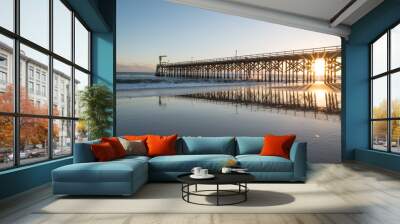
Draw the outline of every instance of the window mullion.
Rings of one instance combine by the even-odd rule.
[[[387,86],[388,84],[387,90],[388,88],[387,97],[387,102],[388,118],[391,118],[392,116],[391,105],[391,75],[389,72],[387,75]],[[387,126],[388,124],[387,131],[388,148],[388,152],[391,152],[392,141],[391,138],[391,134],[392,124],[391,126],[392,121],[388,119]],[[390,71],[390,48],[391,50],[390,43],[390,29],[387,33],[387,71]]]
[[[75,16],[75,12],[73,11],[72,10],[71,21],[72,25],[71,40],[71,47],[72,45],[71,52],[71,59],[74,66],[71,67],[71,87],[72,95],[71,99],[72,103],[71,108],[71,117],[75,118],[75,19],[74,21]],[[76,121],[72,121],[71,140],[71,145],[72,155],[74,154],[75,136],[75,131]]]
[[[14,112],[18,114],[20,111],[20,107],[19,103],[20,97],[20,77],[19,79],[20,73],[20,46],[19,39],[15,37],[14,42],[14,69],[13,67],[14,75]],[[19,151],[20,147],[19,141],[20,131],[20,118],[15,116],[13,117],[14,122],[13,136],[14,142],[14,166],[20,166],[20,155]],[[19,35],[20,28],[20,21],[19,17],[20,7],[20,0],[14,0],[14,29],[17,35]]]
[[[369,96],[369,116],[370,120],[369,125],[369,141],[370,149],[373,149],[373,140],[374,142],[373,133],[373,120],[372,122],[373,116],[373,81],[372,77],[373,69],[373,48],[371,44],[369,47],[370,56],[369,54],[369,65],[370,63],[369,70],[370,68],[369,75],[369,83],[370,87]]]
[[[88,70],[91,72],[93,70],[91,66],[92,66],[91,57],[91,38],[92,36],[90,32],[88,32]],[[89,85],[93,84],[92,83],[92,79],[90,77],[90,83]]]
[[[50,119],[48,119],[48,145],[49,159],[53,158],[53,124],[52,120],[53,112],[53,81],[53,59],[52,55],[49,55],[49,61],[48,80],[48,84],[49,82],[48,89],[48,101],[49,106],[48,113],[49,113]],[[53,0],[49,0],[49,48],[50,52],[53,52]]]

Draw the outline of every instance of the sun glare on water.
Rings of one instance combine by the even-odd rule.
[[[325,59],[321,58],[319,58],[315,60],[313,65],[313,69],[316,75],[317,76],[322,77],[324,75],[325,69]]]

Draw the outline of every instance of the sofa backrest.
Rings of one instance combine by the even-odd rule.
[[[95,140],[91,141],[83,142],[79,143],[75,143],[74,147],[73,160],[74,163],[78,163],[95,162],[96,160],[91,150],[91,145],[100,143],[100,140]]]
[[[263,146],[264,141],[264,137],[250,137],[243,136],[239,137],[182,137],[178,138],[176,146],[177,150],[177,154],[186,154],[190,155],[203,154],[225,154],[230,155],[259,154]],[[74,163],[90,162],[94,162],[95,158],[91,150],[90,145],[92,144],[99,143],[99,140],[95,140],[82,143],[76,143],[74,151]]]
[[[197,154],[220,154],[235,155],[235,137],[182,137],[180,142],[181,146],[181,153],[184,154],[194,155]]]
[[[236,137],[236,155],[251,154],[258,154],[260,153],[263,146],[264,141],[264,137],[246,137],[242,136],[244,137]]]

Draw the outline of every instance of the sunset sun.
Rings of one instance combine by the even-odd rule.
[[[316,75],[316,76],[321,77],[324,75],[325,69],[325,59],[321,58],[319,58],[315,60],[313,65],[313,69]]]

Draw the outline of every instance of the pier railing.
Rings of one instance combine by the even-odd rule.
[[[276,82],[284,82],[288,83],[299,82],[309,83],[314,82],[319,79],[323,80],[327,83],[337,83],[341,72],[341,48],[337,46],[277,52],[236,56],[219,58],[168,63],[160,63],[157,67],[156,75],[161,76],[179,78],[202,79],[244,80],[249,81]],[[314,68],[316,60],[322,60],[323,66],[323,70],[321,74],[317,74],[318,71]]]
[[[195,64],[209,63],[218,62],[227,62],[241,60],[261,59],[276,57],[280,57],[305,56],[318,54],[325,53],[334,53],[341,52],[341,47],[339,46],[330,46],[328,47],[314,48],[286,51],[266,53],[254,54],[236,56],[228,57],[215,58],[209,59],[195,60],[179,62],[171,63],[162,63],[165,65],[174,65]]]

